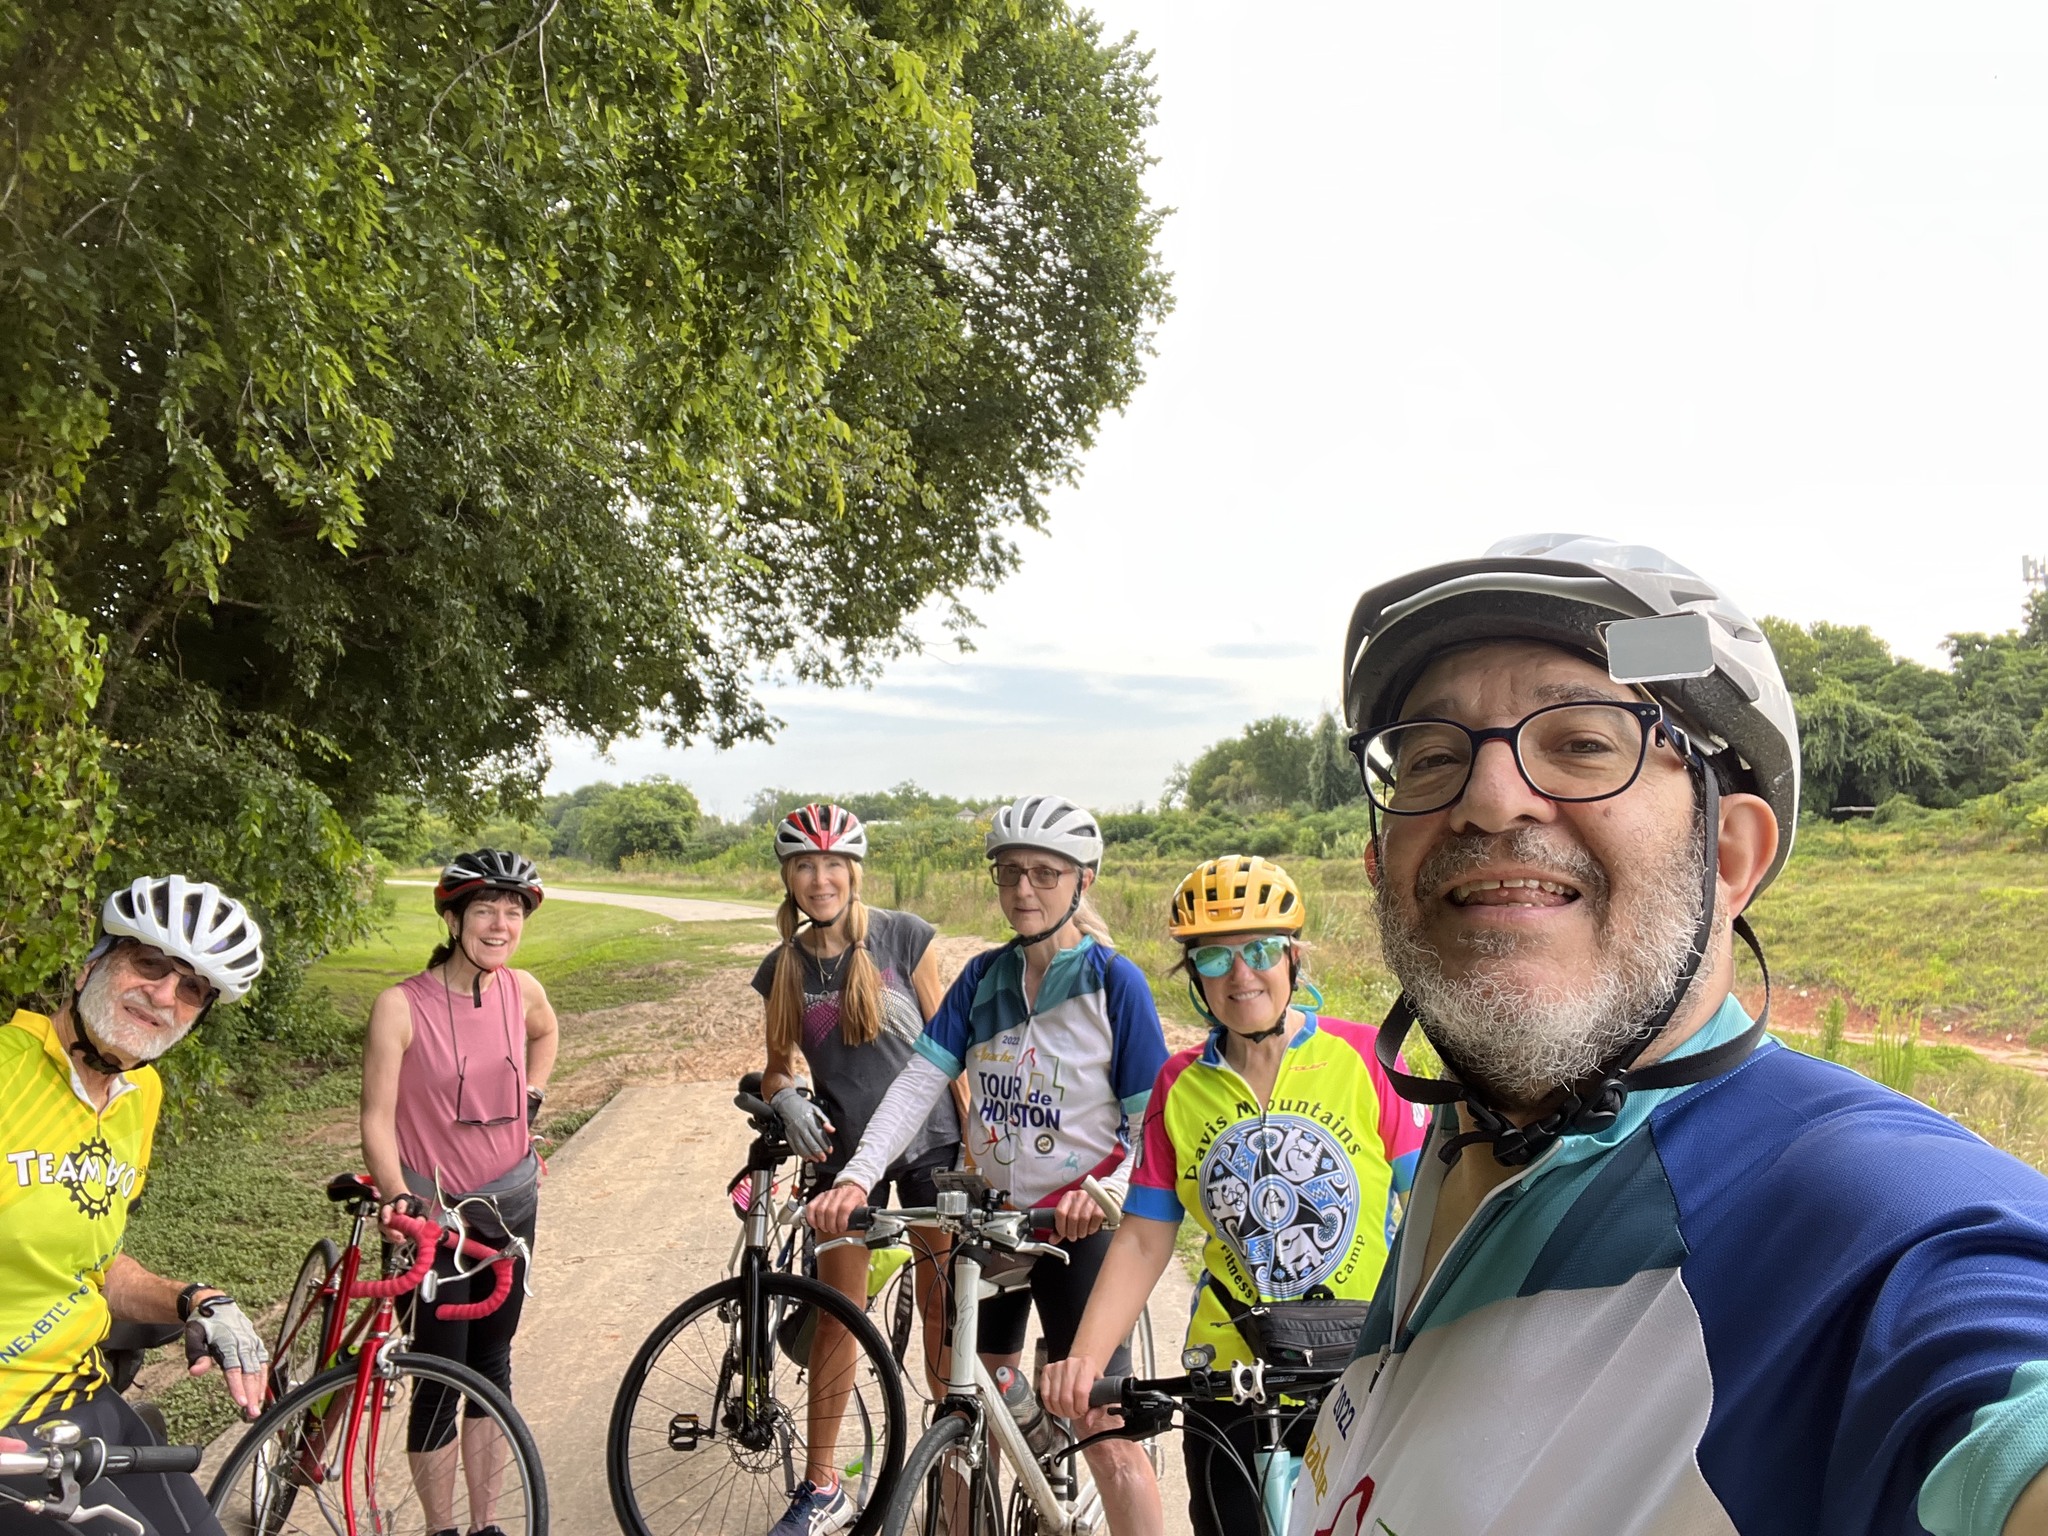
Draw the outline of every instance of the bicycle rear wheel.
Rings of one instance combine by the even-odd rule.
[[[992,1448],[974,1445],[980,1428],[970,1414],[955,1411],[938,1417],[911,1451],[885,1513],[878,1536],[1005,1536],[1005,1521]]]
[[[288,1298],[272,1353],[269,1399],[276,1402],[293,1388],[317,1375],[322,1367],[319,1353],[334,1303],[334,1297],[322,1293],[327,1279],[340,1261],[340,1249],[331,1239],[322,1237],[310,1248]]]
[[[433,1356],[394,1352],[372,1378],[370,1393],[359,1402],[355,1365],[340,1365],[294,1388],[269,1408],[236,1444],[209,1488],[209,1501],[228,1536],[422,1536],[451,1527],[468,1531],[495,1524],[509,1536],[547,1536],[549,1507],[539,1456],[525,1424],[504,1394],[468,1367]]]
[[[826,1457],[862,1511],[848,1536],[871,1536],[904,1455],[906,1419],[901,1379],[886,1343],[859,1306],[815,1279],[772,1272],[761,1276],[765,1373],[750,1391],[742,1366],[743,1278],[729,1278],[684,1301],[652,1331],[627,1369],[614,1404],[607,1446],[606,1472],[615,1512],[627,1536],[762,1536],[786,1511],[810,1459],[813,1398],[845,1393],[835,1444]],[[809,1315],[837,1323],[851,1338],[850,1356],[823,1382],[808,1364],[816,1351],[814,1332],[786,1326]]]

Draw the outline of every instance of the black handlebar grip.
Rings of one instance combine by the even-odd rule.
[[[105,1448],[106,1463],[103,1475],[195,1473],[200,1465],[204,1448],[196,1445],[149,1445],[127,1446],[110,1445]]]
[[[1029,1213],[1028,1228],[1033,1238],[1056,1237],[1058,1233],[1056,1209],[1049,1207],[1033,1207]]]
[[[743,1092],[735,1095],[734,1104],[749,1116],[779,1119],[779,1115],[769,1103],[750,1093]]]
[[[1121,1404],[1125,1384],[1131,1379],[1127,1376],[1100,1377],[1091,1385],[1088,1402],[1091,1409],[1117,1406]]]
[[[848,1229],[863,1231],[873,1229],[875,1213],[872,1207],[858,1207],[849,1213],[847,1220]]]

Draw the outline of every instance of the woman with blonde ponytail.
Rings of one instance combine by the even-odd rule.
[[[836,805],[805,805],[777,826],[776,847],[785,894],[776,918],[781,942],[762,962],[752,984],[765,1000],[767,1066],[761,1089],[780,1115],[790,1145],[812,1165],[813,1187],[829,1187],[861,1141],[871,1115],[907,1064],[914,1044],[944,997],[928,923],[913,914],[869,907],[860,899],[867,836],[858,818]],[[851,1376],[853,1340],[821,1315],[812,1347],[806,1472],[790,1508],[769,1536],[825,1536],[851,1525],[860,1513],[838,1483],[836,1446],[847,1393],[833,1386]],[[934,1171],[954,1167],[962,1138],[954,1100],[947,1095],[934,1104],[882,1178],[905,1206],[935,1204]],[[934,1367],[942,1357],[941,1253],[916,1238],[918,1302],[926,1324],[925,1359]],[[818,1277],[860,1305],[867,1300],[867,1250],[851,1245],[817,1255]],[[808,1086],[796,1075],[799,1054],[812,1074]]]

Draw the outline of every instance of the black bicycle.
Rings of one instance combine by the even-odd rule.
[[[607,1442],[607,1479],[616,1517],[629,1536],[758,1536],[783,1515],[814,1458],[813,1426],[836,1426],[834,1442],[819,1451],[861,1511],[846,1536],[870,1536],[902,1464],[906,1430],[905,1399],[897,1359],[863,1309],[823,1282],[775,1266],[796,1264],[801,1250],[787,1239],[788,1211],[778,1215],[774,1173],[793,1156],[776,1110],[759,1096],[760,1074],[750,1074],[734,1099],[755,1132],[745,1171],[744,1198],[734,1198],[745,1228],[737,1273],[688,1298],[657,1325],[628,1366],[615,1400]]]
[[[80,1526],[97,1520],[136,1536],[151,1536],[144,1524],[123,1510],[104,1504],[81,1507],[82,1490],[100,1479],[135,1474],[189,1474],[197,1471],[203,1451],[196,1445],[120,1445],[85,1436],[77,1425],[60,1420],[46,1423],[37,1432],[43,1446],[18,1452],[0,1451],[0,1478],[42,1478],[47,1492],[40,1498],[23,1499],[9,1490],[0,1487],[0,1499],[57,1524]]]

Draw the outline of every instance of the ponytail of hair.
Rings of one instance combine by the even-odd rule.
[[[842,919],[849,945],[840,979],[839,1025],[844,1041],[856,1045],[869,1043],[879,1035],[883,1017],[880,974],[866,948],[868,910],[861,899],[862,864],[850,859],[850,889]],[[797,935],[809,922],[786,889],[775,918],[781,944],[767,1002],[767,1043],[771,1053],[787,1056],[802,1050],[804,1000],[803,957],[798,952]]]

